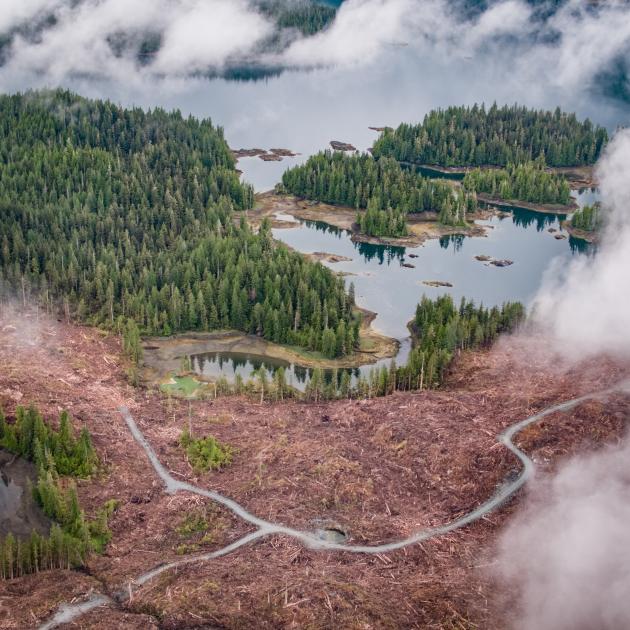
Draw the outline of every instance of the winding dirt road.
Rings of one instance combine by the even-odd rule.
[[[533,476],[534,464],[530,458],[513,443],[514,437],[526,427],[554,413],[568,411],[588,400],[603,398],[616,391],[630,391],[630,383],[624,382],[610,389],[585,395],[552,406],[512,425],[498,436],[498,440],[522,462],[522,469],[517,478],[503,484],[494,495],[474,510],[455,520],[440,526],[421,530],[404,539],[380,545],[353,545],[325,540],[319,537],[316,532],[298,530],[261,519],[248,511],[237,502],[219,493],[177,480],[164,468],[153,449],[137,425],[127,407],[119,407],[120,411],[134,438],[146,453],[152,465],[164,484],[166,493],[188,492],[208,498],[230,510],[237,516],[255,527],[255,531],[214,552],[196,555],[177,561],[160,565],[137,577],[129,587],[120,591],[111,598],[102,594],[95,594],[85,601],[73,605],[63,604],[52,618],[40,626],[40,630],[48,630],[68,622],[104,604],[127,601],[134,588],[140,587],[165,571],[188,564],[210,560],[226,555],[250,543],[268,536],[282,535],[294,538],[310,549],[319,550],[371,554],[381,554],[397,550],[456,530],[475,522],[494,511],[514,495]]]

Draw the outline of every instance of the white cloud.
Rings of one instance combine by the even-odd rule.
[[[237,54],[245,54],[252,50],[259,41],[272,33],[273,26],[259,14],[251,10],[243,0],[193,0],[184,3],[184,9],[176,15],[166,31],[162,47],[152,68],[157,72],[168,73],[189,73],[223,65],[230,56]]]
[[[415,54],[419,63],[462,62],[472,56],[488,68],[496,68],[496,75],[516,86],[515,101],[522,90],[539,89],[543,86],[573,90],[582,89],[612,60],[620,56],[630,60],[630,3],[614,0],[594,6],[589,0],[571,0],[543,27],[533,19],[531,7],[523,0],[499,0],[471,21],[458,13],[449,0],[345,0],[330,28],[311,37],[295,37],[283,51],[260,53],[260,44],[273,32],[274,25],[254,8],[251,0],[96,0],[4,0],[0,20],[0,34],[10,31],[16,24],[35,25],[48,15],[55,14],[56,24],[47,27],[37,41],[16,37],[7,63],[0,70],[0,84],[16,84],[21,76],[38,75],[41,83],[58,84],[81,75],[95,75],[132,85],[162,78],[174,78],[254,57],[259,61],[288,66],[307,67],[326,65],[352,66],[374,64],[401,45]],[[139,64],[132,46],[116,57],[107,39],[121,33],[136,41],[146,32],[163,34],[163,44],[158,54],[143,65]],[[534,36],[539,29],[546,37]]]
[[[571,359],[580,359],[603,352],[626,357],[630,354],[630,129],[617,133],[597,167],[603,206],[609,222],[602,239],[601,247],[595,257],[579,257],[567,269],[551,268],[535,301],[535,321],[551,333],[558,350]]]
[[[15,27],[35,18],[42,13],[45,9],[52,10],[61,2],[50,0],[3,0],[0,12],[0,33],[9,31]]]
[[[630,505],[628,498],[630,491],[630,447],[607,450],[591,456],[575,458],[567,464],[552,478],[538,480],[530,490],[527,502],[502,534],[499,546],[497,575],[505,591],[515,595],[516,602],[510,602],[511,627],[517,630],[613,630],[630,627],[630,527]]]

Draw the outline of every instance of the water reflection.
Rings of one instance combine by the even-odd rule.
[[[447,250],[452,246],[453,252],[455,253],[459,252],[462,248],[464,243],[465,235],[461,234],[454,234],[450,235],[446,235],[439,238],[439,244],[441,248]]]
[[[313,374],[313,369],[297,365],[281,359],[275,359],[249,353],[229,352],[210,352],[190,356],[192,370],[207,379],[214,380],[223,377],[233,383],[238,378],[245,382],[251,379],[256,379],[262,371],[266,380],[271,381],[279,368],[284,368],[286,383],[300,391],[304,391]],[[350,378],[350,383],[354,386],[362,372],[361,368],[322,369],[323,382],[328,385],[332,384],[339,388],[343,374],[347,373]]]
[[[550,214],[533,211],[527,209],[510,206],[504,208],[511,211],[512,220],[516,226],[527,228],[534,226],[537,232],[541,232],[547,230],[551,227],[566,220],[566,214]]]

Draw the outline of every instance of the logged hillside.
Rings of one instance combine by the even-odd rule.
[[[208,120],[184,119],[179,112],[127,110],[108,102],[87,100],[67,92],[59,91],[0,97],[0,287],[3,293],[36,298],[49,310],[58,308],[87,323],[118,328],[130,317],[148,334],[169,334],[176,331],[232,328],[260,335],[277,342],[297,344],[319,350],[330,332],[346,335],[348,350],[355,344],[357,332],[350,297],[345,293],[343,281],[322,266],[274,244],[266,224],[254,235],[244,221],[236,222],[233,211],[252,207],[254,191],[240,181],[222,131]]]

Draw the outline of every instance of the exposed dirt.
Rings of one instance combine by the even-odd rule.
[[[351,261],[352,259],[348,257],[341,255],[324,252],[315,252],[310,255],[311,259],[318,261],[325,261],[330,263],[347,262]]]
[[[486,236],[488,228],[473,222],[477,220],[490,218],[496,212],[491,209],[481,209],[470,217],[471,222],[468,226],[456,227],[442,225],[437,220],[437,213],[426,212],[415,215],[408,215],[407,223],[409,232],[409,236],[396,238],[373,237],[357,232],[356,217],[364,211],[344,206],[340,206],[302,199],[289,195],[280,195],[273,192],[268,192],[257,195],[255,208],[247,213],[250,224],[254,227],[258,226],[263,217],[270,217],[273,227],[284,228],[298,227],[299,223],[292,223],[282,217],[288,215],[309,221],[320,221],[341,229],[352,232],[352,241],[410,247],[420,246],[427,240],[451,235]]]
[[[461,355],[443,391],[398,394],[382,399],[307,404],[295,401],[261,404],[241,397],[189,402],[167,399],[154,391],[136,390],[126,385],[118,340],[87,328],[6,315],[0,323],[0,402],[11,414],[17,402],[35,401],[49,417],[68,407],[78,428],[84,422],[90,429],[104,469],[97,480],[79,483],[79,496],[89,515],[112,496],[122,501],[111,522],[113,540],[104,555],[92,558],[87,569],[95,579],[79,572],[50,572],[0,583],[1,628],[31,628],[59,604],[94,588],[116,589],[146,569],[181,556],[183,545],[212,550],[244,534],[248,528],[219,507],[209,508],[207,541],[181,534],[183,520],[210,505],[187,494],[165,495],[154,473],[116,409],[126,403],[167,469],[175,475],[229,495],[261,517],[304,529],[315,528],[324,520],[345,530],[351,543],[378,543],[402,537],[421,528],[450,520],[483,502],[518,464],[496,441],[496,434],[508,425],[558,401],[611,385],[630,370],[605,358],[567,371],[534,340],[507,338],[492,351]],[[496,514],[457,533],[393,553],[376,557],[309,551],[283,538],[265,539],[226,557],[164,573],[138,591],[122,612],[96,610],[75,623],[76,628],[152,627],[148,614],[164,628],[203,627],[331,628],[404,627],[441,628],[503,627],[492,595],[500,588],[485,571],[496,533],[518,504],[518,499]],[[628,414],[628,400],[616,395],[606,402],[586,402],[570,413],[547,418],[523,432],[518,445],[532,455],[542,469],[551,470],[566,456],[621,439]],[[190,424],[194,436],[211,435],[237,449],[233,464],[222,471],[195,476],[176,441],[183,426]]]
[[[338,151],[348,152],[352,152],[358,150],[352,144],[334,140],[329,143],[333,150]]]
[[[296,157],[298,154],[288,149],[282,148],[274,148],[267,150],[258,148],[246,149],[241,149],[236,150],[232,148],[232,153],[236,160],[245,157],[257,157],[264,161],[282,161],[284,157]]]
[[[596,231],[589,231],[575,228],[571,225],[570,221],[564,221],[562,225],[563,229],[567,231],[572,237],[580,239],[585,241],[589,243],[595,244],[599,243],[601,237],[601,233]]]

